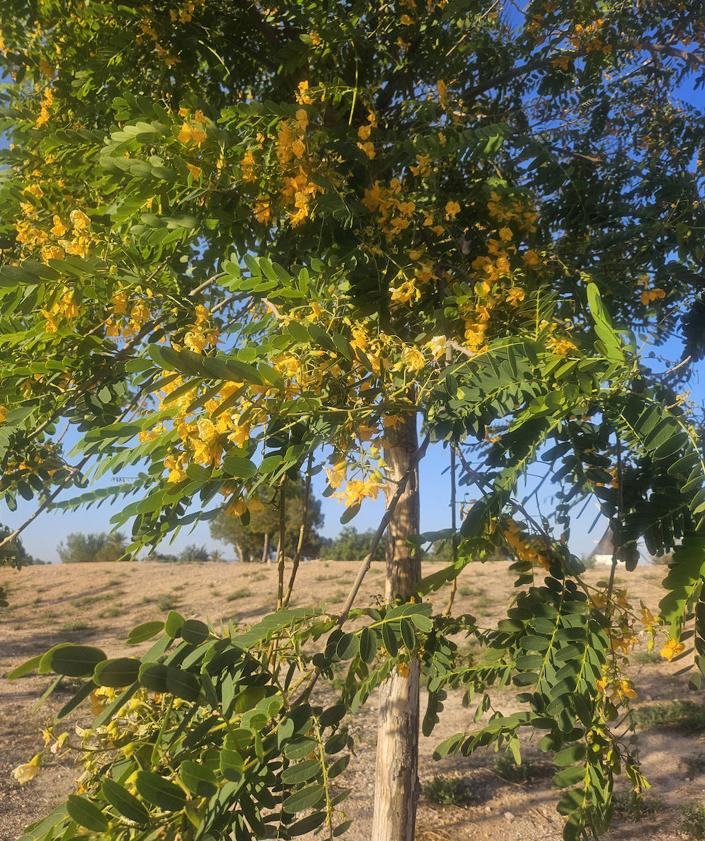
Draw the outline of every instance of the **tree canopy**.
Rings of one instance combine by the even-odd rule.
[[[226,511],[221,512],[211,524],[211,533],[214,538],[233,545],[238,553],[238,560],[245,562],[256,560],[269,560],[270,551],[276,546],[278,551],[283,529],[283,552],[291,557],[296,554],[302,522],[304,527],[300,552],[309,557],[318,554],[322,542],[317,531],[323,524],[320,501],[314,497],[309,487],[302,481],[298,479],[287,483],[282,497],[281,489],[263,486],[259,488],[255,496],[248,500],[246,516]],[[283,501],[284,508],[282,521],[279,512]],[[304,505],[307,510],[304,518]]]
[[[59,648],[42,660],[40,671],[85,678],[77,704],[100,683],[108,703],[102,725],[133,697],[143,704],[121,731],[139,749],[111,761],[115,788],[90,752],[116,749],[110,731],[87,735],[83,790],[39,832],[42,839],[69,837],[78,824],[112,838],[144,838],[157,807],[163,837],[293,837],[319,825],[343,833],[345,817],[327,782],[342,769],[329,759],[350,746],[343,718],[377,687],[422,679],[431,697],[423,728],[431,733],[448,690],[462,688],[488,719],[438,746],[439,756],[495,744],[519,757],[522,728],[544,731],[541,746],[555,752],[566,838],[584,837],[607,826],[615,774],[624,769],[636,790],[644,786],[637,760],[616,727],[633,692],[621,669],[640,628],[653,635],[656,618],[619,602],[612,587],[590,591],[567,545],[573,520],[594,499],[612,527],[618,557],[635,567],[642,538],[653,553],[674,552],[660,618],[670,628],[666,656],[683,655],[682,631],[695,612],[695,662],[705,650],[701,593],[705,563],[705,472],[699,426],[681,386],[703,347],[703,114],[679,96],[684,85],[702,86],[705,62],[700,2],[532,1],[522,9],[488,0],[370,3],[283,0],[274,8],[213,0],[143,5],[7,0],[0,11],[3,129],[10,139],[0,191],[1,490],[11,508],[19,497],[59,509],[118,501],[115,526],[131,527],[131,552],[223,511],[245,517],[262,490],[322,472],[350,522],[364,500],[386,493],[387,511],[371,549],[389,524],[392,544],[385,605],[355,606],[364,566],[342,613],[285,609],[297,570],[278,566],[277,612],[249,631],[214,629],[177,615],[133,634],[132,642],[161,635],[147,655],[124,663],[90,647]],[[464,564],[510,549],[518,588],[505,620],[491,630],[449,610],[433,615],[428,595],[452,583]],[[414,535],[418,465],[431,441],[448,447],[450,529],[428,536]],[[544,518],[517,495],[518,482],[538,464],[555,487],[556,509]],[[417,581],[417,544],[450,539],[451,561],[443,571]],[[339,706],[318,706],[312,688],[341,662],[349,664]],[[656,374],[646,354],[669,338],[684,339],[683,363]],[[491,713],[491,686],[516,686],[517,712]],[[477,664],[462,658],[451,637],[473,635],[484,652]],[[475,486],[478,503],[457,523],[456,485]],[[63,424],[79,442],[66,453]],[[352,611],[363,627],[343,628]]]

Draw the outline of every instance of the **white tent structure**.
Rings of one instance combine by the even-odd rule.
[[[610,527],[608,526],[602,537],[593,551],[590,556],[596,566],[612,566],[614,554],[615,549],[612,531]]]

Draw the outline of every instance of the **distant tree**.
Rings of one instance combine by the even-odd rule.
[[[194,544],[190,544],[182,551],[178,557],[178,562],[183,563],[202,563],[207,562],[210,558],[209,553],[205,546],[198,546]]]
[[[260,487],[248,501],[246,512],[241,515],[224,511],[211,523],[211,536],[233,546],[240,562],[267,561],[273,549],[278,549],[279,531],[279,513],[280,495],[277,489],[269,487]],[[304,511],[305,487],[303,480],[287,481],[285,492],[285,553],[291,556],[295,552]],[[309,493],[307,523],[302,546],[302,555],[310,557],[319,553],[322,539],[317,530],[324,524],[320,501]]]
[[[0,566],[13,566],[18,567],[35,564],[44,563],[34,558],[27,552],[19,538],[15,539],[0,549]],[[0,524],[0,542],[11,534],[11,530],[6,526]]]
[[[372,530],[360,532],[353,526],[345,526],[337,537],[333,538],[325,550],[326,559],[343,561],[352,560],[359,560],[367,556],[371,546],[374,534]],[[383,560],[385,553],[385,545],[383,540],[377,548],[373,560]]]
[[[175,554],[165,553],[155,551],[149,553],[144,559],[145,562],[174,563],[178,562],[178,558]]]
[[[120,532],[108,533],[97,533],[85,534],[77,532],[68,535],[65,542],[60,543],[57,548],[58,555],[62,563],[78,563],[119,561],[125,552],[125,538]]]

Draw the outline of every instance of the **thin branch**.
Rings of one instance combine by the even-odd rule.
[[[225,273],[221,272],[208,278],[201,283],[188,293],[190,297],[194,297],[206,288],[225,276]]]
[[[454,567],[457,561],[458,551],[457,528],[456,493],[457,493],[456,480],[456,452],[455,443],[451,441],[450,456],[450,495],[451,517],[452,539],[452,555],[451,560]],[[445,612],[445,616],[450,616],[457,591],[458,576],[456,575],[453,579],[449,600]]]
[[[283,477],[280,484],[279,493],[279,542],[277,554],[278,581],[277,596],[277,610],[283,606],[284,586],[285,560],[286,522],[286,477]]]
[[[311,483],[311,476],[313,453],[309,453],[306,474],[302,518],[290,576],[282,606],[285,607],[289,604],[298,570],[300,564],[305,536],[308,525],[310,503]]]

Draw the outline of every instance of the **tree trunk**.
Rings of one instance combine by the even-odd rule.
[[[244,563],[246,559],[245,558],[242,546],[239,542],[234,544],[236,553],[240,562]]]
[[[270,535],[268,532],[264,534],[264,538],[262,554],[262,563],[267,563],[269,559],[270,547]]]
[[[412,659],[408,669],[396,670],[380,689],[380,699],[372,841],[413,841],[418,793],[419,666],[418,659]],[[418,550],[409,545],[408,539],[420,532],[420,510],[418,471],[413,464],[413,457],[418,447],[416,417],[413,413],[400,426],[388,430],[384,454],[391,482],[390,494],[394,493],[396,483],[411,471],[408,483],[389,524],[387,551],[386,597],[390,602],[397,596],[405,600],[416,593],[420,576],[420,561]]]

